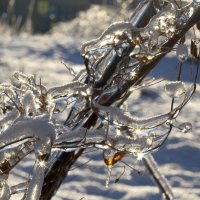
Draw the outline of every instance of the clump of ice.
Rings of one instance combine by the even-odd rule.
[[[192,130],[192,124],[188,122],[183,122],[185,123],[180,124],[178,128],[184,133],[186,133]]]
[[[172,82],[168,82],[165,86],[165,91],[168,96],[172,98],[177,97],[179,97],[184,94],[186,89],[185,90],[185,86],[183,82],[179,81],[174,81],[176,82],[170,81]]]

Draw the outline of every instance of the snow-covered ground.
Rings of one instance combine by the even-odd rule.
[[[33,36],[24,34],[18,36],[1,33],[0,38],[0,82],[4,82],[12,75],[14,71],[22,71],[25,73],[37,74],[37,78],[41,78],[42,82],[50,86],[63,84],[67,82],[71,79],[65,67],[61,62],[63,59],[67,65],[73,66],[76,71],[83,67],[82,61],[77,48],[83,40],[78,36],[74,37],[69,32],[73,24],[66,23],[56,27],[51,33],[44,35],[37,35]],[[161,199],[158,189],[145,170],[141,175],[126,165],[125,172],[117,183],[113,181],[123,173],[124,168],[119,166],[113,169],[112,180],[109,188],[105,188],[105,183],[107,170],[100,151],[94,151],[83,155],[72,168],[68,176],[53,200],[77,200],[81,199],[86,200],[109,200],[113,199],[134,200],[157,200]],[[159,151],[154,153],[155,159],[159,163],[161,171],[165,174],[171,185],[174,193],[178,200],[200,200],[200,124],[199,120],[200,114],[199,108],[200,104],[199,100],[200,98],[199,85],[192,101],[186,106],[178,119],[181,122],[190,121],[193,125],[193,130],[185,134],[181,132],[173,131],[165,145],[161,147]],[[158,88],[154,85],[149,91],[139,92],[130,98],[127,108],[137,115],[151,115],[165,113],[170,107],[170,101],[163,92],[163,88]],[[162,63],[162,67],[155,71],[152,75],[170,78],[174,72],[176,65],[176,58],[172,57],[166,57]],[[12,174],[10,179],[16,181],[20,179],[24,179],[28,175],[26,172],[31,170],[33,163],[32,157],[24,160],[22,165],[17,166],[17,168]],[[133,159],[128,161],[134,165],[136,161]],[[61,27],[70,26],[65,31]],[[188,78],[188,73],[184,76]]]

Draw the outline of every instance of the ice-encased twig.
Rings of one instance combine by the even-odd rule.
[[[25,196],[25,200],[39,200],[40,198],[42,187],[44,180],[46,162],[41,160],[37,159],[36,162],[34,169],[33,176],[30,182],[27,187],[27,191]]]
[[[120,22],[116,22],[112,24],[101,34],[99,38],[89,41],[83,44],[81,48],[81,55],[85,55],[87,51],[86,47],[94,45],[100,41],[106,36],[112,34],[113,34],[117,31],[121,31],[125,30],[131,32],[134,30],[138,30],[137,28],[133,27],[131,23],[130,22],[118,21]]]
[[[72,82],[68,84],[61,86],[50,88],[48,91],[48,95],[52,96],[50,97],[55,97],[61,95],[61,96],[68,95],[71,93],[81,93],[86,91],[89,87],[89,85],[87,85],[78,81],[73,81],[75,82]]]
[[[163,194],[163,197],[167,200],[174,200],[174,196],[172,190],[172,189],[167,180],[164,176],[160,171],[156,162],[151,154],[149,154],[144,157],[144,161],[145,165],[149,172],[152,177],[158,186],[160,190],[161,194]]]
[[[105,114],[108,114],[110,118],[116,121],[121,124],[130,126],[131,127],[134,129],[150,129],[158,126],[163,124],[167,121],[173,119],[173,116],[176,114],[177,110],[177,109],[172,110],[172,111],[162,115],[159,115],[148,118],[134,118],[129,112],[125,112],[119,108],[116,107],[106,106],[99,105],[97,102],[93,102],[94,108],[94,109],[98,110],[97,112],[101,114],[102,111]],[[105,116],[107,115],[103,115]]]
[[[108,138],[106,138],[105,130],[104,129],[94,130],[89,130],[85,128],[80,128],[76,130],[65,130],[63,134],[61,135],[55,140],[54,147],[62,146],[66,148],[67,148],[69,144],[69,148],[70,146],[70,144],[73,143],[72,145],[75,146],[77,145],[77,147],[82,145],[83,146],[85,145],[83,144],[94,143],[98,143],[103,141]]]
[[[8,174],[18,162],[19,162],[28,154],[32,151],[34,146],[33,146],[35,142],[34,140],[29,140],[21,144],[16,147],[11,148],[7,149],[3,149],[3,151],[0,151],[0,175],[3,174]]]
[[[28,181],[24,182],[18,184],[11,187],[10,188],[10,194],[12,195],[24,192],[27,190]]]

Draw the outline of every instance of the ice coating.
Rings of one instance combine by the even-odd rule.
[[[187,60],[188,56],[188,47],[184,44],[179,44],[177,47],[176,52],[177,58],[178,58],[180,62],[185,62]]]
[[[192,124],[188,122],[186,122],[181,124],[177,127],[184,133],[187,133],[192,130]]]
[[[165,86],[164,88],[167,95],[172,98],[177,97],[179,97],[184,94],[186,90],[185,87],[184,83],[180,81],[176,81],[174,82],[168,82]]]

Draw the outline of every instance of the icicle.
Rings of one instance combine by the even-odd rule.
[[[177,97],[179,97],[185,93],[186,91],[184,83],[180,81],[177,81],[173,82],[168,82],[165,86],[164,88],[167,95],[172,98]]]
[[[181,124],[177,127],[184,133],[186,133],[192,130],[192,124],[188,122],[186,122]]]
[[[110,181],[111,173],[113,165],[122,159],[126,153],[124,152],[117,151],[109,148],[107,150],[106,148],[103,152],[104,163],[107,165],[107,171],[108,169],[106,183],[106,188],[108,188]]]
[[[116,151],[115,151],[111,149],[107,149],[103,151],[103,155],[104,161],[107,166],[107,174],[106,185],[105,183],[106,188],[108,188],[110,181],[111,174],[113,163],[113,159],[115,155]]]
[[[177,47],[176,52],[177,58],[178,58],[180,62],[185,62],[187,60],[188,56],[188,49],[186,45],[184,44],[179,44]]]
[[[107,189],[109,186],[110,180],[112,169],[112,165],[108,165],[107,168],[107,173],[106,184],[105,185]]]

